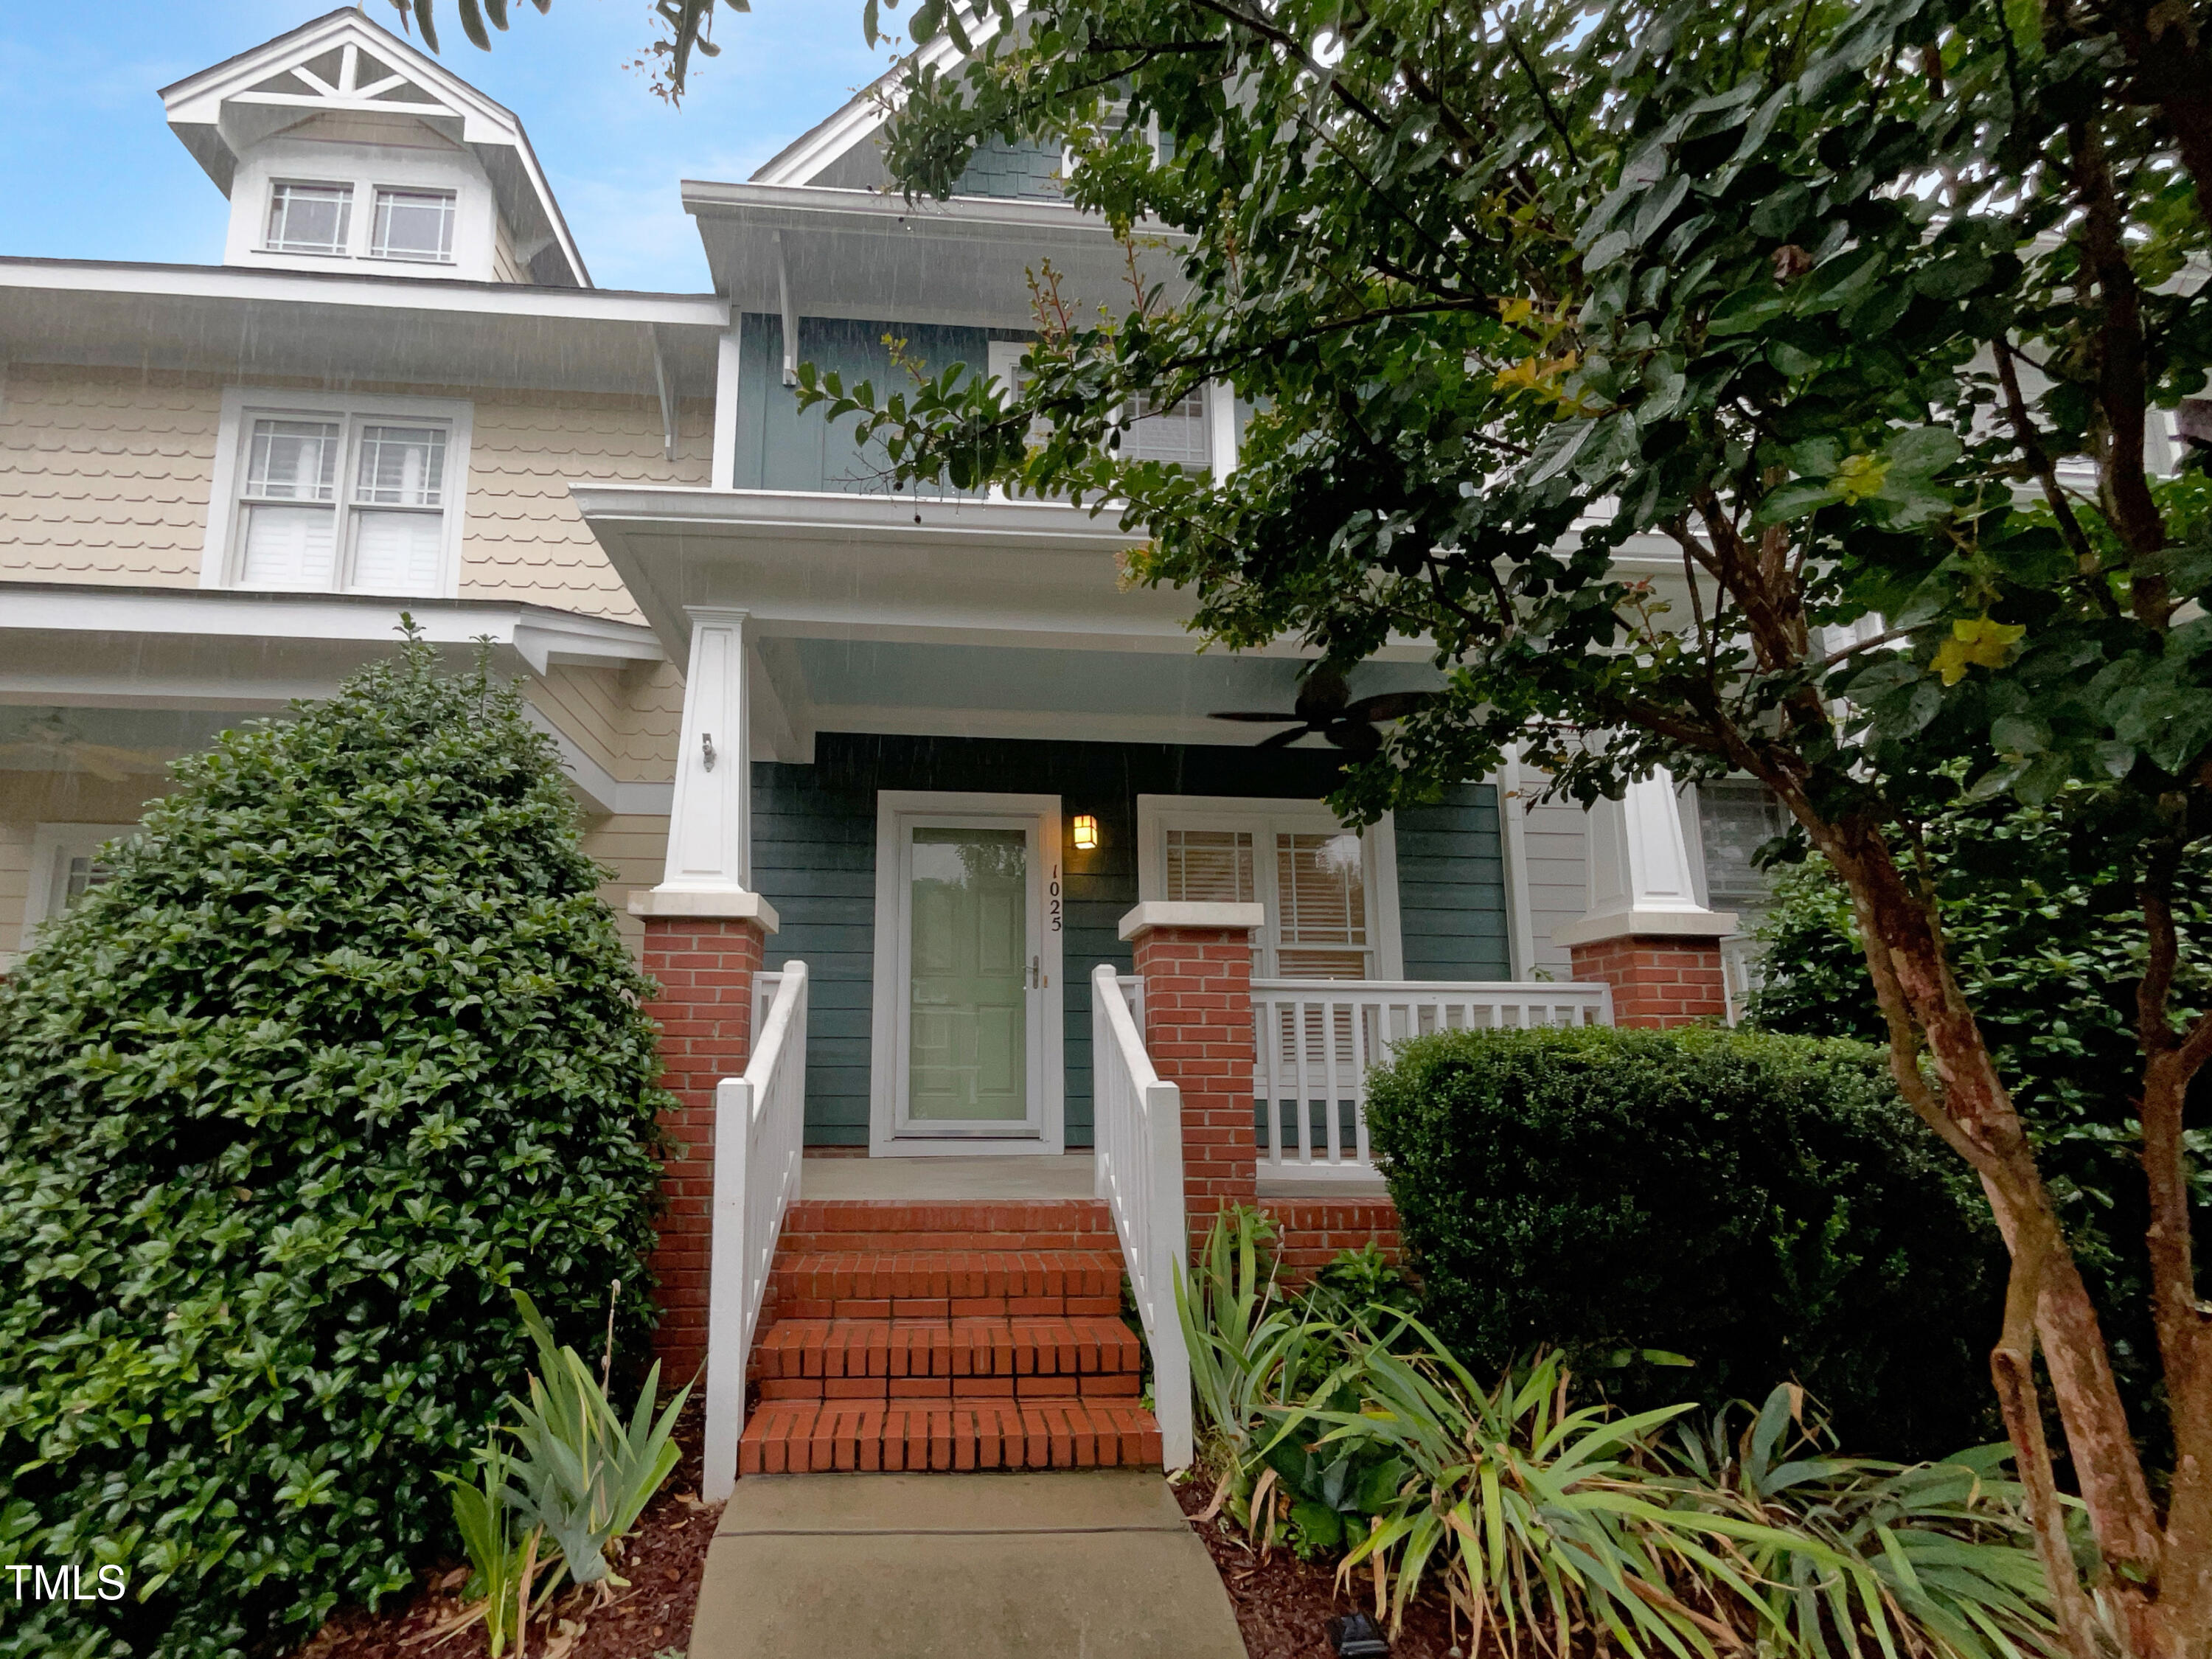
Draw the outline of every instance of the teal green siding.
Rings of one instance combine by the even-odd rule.
[[[979,147],[953,188],[953,195],[1057,199],[1063,194],[1058,177],[1063,160],[1060,148],[1030,143],[1011,144],[995,138]]]
[[[877,445],[864,451],[854,438],[855,416],[831,423],[818,408],[801,412],[793,389],[782,384],[782,325],[778,317],[748,313],[741,319],[739,378],[732,477],[736,488],[856,493],[888,493],[888,463]],[[902,355],[932,375],[958,362],[981,374],[987,370],[989,330],[915,324],[800,318],[798,360],[840,374],[848,388],[866,380],[881,393],[910,385],[909,370],[894,362],[885,337],[903,342]]]
[[[759,762],[753,769],[753,879],[781,917],[781,930],[769,941],[768,966],[803,958],[811,972],[807,1138],[814,1145],[866,1145],[868,1135],[877,793],[883,788],[1059,794],[1065,823],[1081,811],[1100,817],[1103,846],[1087,854],[1064,844],[1063,999],[1066,1139],[1072,1146],[1091,1141],[1089,973],[1101,961],[1127,973],[1132,959],[1116,929],[1138,897],[1136,796],[1188,793],[1314,799],[1332,787],[1334,759],[1323,751],[823,734],[813,766]],[[1493,793],[1486,788],[1459,792],[1446,805],[1423,809],[1409,858],[1407,813],[1400,816],[1399,861],[1409,975],[1417,978],[1504,978],[1504,901]],[[1449,904],[1450,921],[1423,920],[1419,956],[1413,931],[1419,910]],[[1454,948],[1447,930],[1462,926],[1474,942]]]
[[[1504,879],[1496,789],[1488,784],[1453,787],[1437,804],[1401,809],[1394,820],[1406,975],[1413,980],[1509,980],[1511,975]]]

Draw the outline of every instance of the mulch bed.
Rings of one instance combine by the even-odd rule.
[[[596,1606],[596,1593],[566,1590],[550,1608],[555,1624],[534,1621],[529,1629],[529,1659],[648,1659],[687,1647],[705,1559],[720,1508],[699,1504],[702,1406],[695,1400],[679,1420],[675,1437],[683,1455],[676,1471],[645,1512],[613,1567],[631,1586],[605,1607]],[[335,1616],[295,1656],[295,1659],[488,1659],[488,1642],[480,1620],[441,1641],[436,1632],[465,1610],[459,1595],[468,1569],[451,1562],[428,1575],[425,1587],[406,1603],[375,1615],[356,1608]]]
[[[1277,1546],[1262,1555],[1224,1519],[1198,1520],[1212,1498],[1212,1484],[1201,1474],[1175,1486],[1178,1502],[1211,1554],[1229,1592],[1249,1659],[1334,1659],[1327,1629],[1331,1620],[1352,1611],[1372,1609],[1371,1580],[1362,1571],[1356,1573],[1356,1587],[1364,1595],[1339,1592],[1334,1559],[1303,1562],[1289,1549]],[[1448,1612],[1440,1593],[1423,1592],[1408,1608],[1402,1630],[1390,1639],[1393,1659],[1459,1659],[1464,1650],[1453,1645],[1448,1633]]]

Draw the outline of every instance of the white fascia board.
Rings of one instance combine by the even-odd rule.
[[[446,278],[387,277],[222,267],[0,258],[0,289],[359,307],[362,308],[486,314],[699,327],[720,331],[728,327],[729,306],[715,295],[665,295],[473,283]]]
[[[874,230],[886,234],[921,228],[933,234],[992,240],[1011,234],[1032,241],[1040,237],[1083,242],[1112,242],[1112,231],[1103,218],[1066,202],[1015,197],[957,197],[944,202],[931,198],[910,203],[900,195],[845,187],[684,179],[680,185],[683,207],[696,218],[729,218],[750,227],[799,230],[816,228]],[[1136,222],[1133,233],[1173,244],[1191,240],[1189,234],[1150,217]]]
[[[528,606],[471,602],[253,594],[189,590],[165,592],[80,586],[16,587],[0,590],[0,631],[102,633],[266,640],[387,643],[396,638],[395,616],[408,611],[431,644],[461,645],[485,637],[514,650],[539,672],[556,662],[610,664],[664,659],[660,646],[650,628]]]
[[[1135,714],[1059,710],[952,709],[924,707],[817,703],[811,713],[817,731],[850,732],[945,738],[992,738],[1235,748],[1252,746],[1249,732],[1203,716]],[[1310,738],[1290,747],[1303,750],[1336,752],[1319,738]]]

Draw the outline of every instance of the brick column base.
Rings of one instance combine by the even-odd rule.
[[[1717,941],[1702,937],[1629,935],[1570,946],[1575,980],[1606,983],[1613,988],[1613,1024],[1624,1027],[1668,1028],[1725,1018],[1726,1004],[1721,953]]]
[[[666,1202],[650,1264],[657,1278],[662,1316],[653,1344],[672,1385],[690,1379],[706,1357],[711,1245],[715,1089],[720,1079],[742,1074],[750,1054],[755,975],[763,969],[766,930],[757,919],[647,915],[642,966],[661,988],[646,1011],[659,1024],[663,1085],[678,1103],[661,1121],[672,1139],[661,1186]]]
[[[1144,905],[1122,922],[1122,937],[1134,940],[1135,974],[1144,981],[1145,1043],[1158,1076],[1181,1091],[1186,1220],[1194,1248],[1202,1241],[1217,1212],[1231,1204],[1251,1205],[1256,1197],[1256,1141],[1254,1115],[1255,1035],[1251,1002],[1251,926],[1181,926],[1153,920],[1147,912],[1240,910],[1259,907]]]

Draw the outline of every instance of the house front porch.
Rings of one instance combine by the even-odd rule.
[[[1476,779],[1358,832],[1327,810],[1340,752],[1319,742],[1255,744],[1291,726],[1302,661],[1292,653],[1196,653],[1176,596],[1120,585],[1127,532],[1066,507],[1000,501],[578,487],[577,501],[686,681],[664,879],[635,894],[677,1109],[662,1246],[663,1344],[681,1369],[708,1359],[711,1467],[735,1476],[747,1376],[763,1389],[741,1459],[750,1470],[1061,1466],[1188,1458],[1190,1431],[1173,1268],[1224,1205],[1261,1203],[1276,1212],[1285,1266],[1302,1272],[1395,1228],[1364,1132],[1364,1077],[1399,1041],[1430,1030],[1607,1022],[1616,989],[1601,978],[1540,979],[1507,812],[1510,778]],[[1602,917],[1573,946],[1659,937],[1694,959],[1663,1018],[1705,1014],[1698,950],[1728,928],[1689,893],[1680,829],[1662,782],[1655,811],[1623,805]],[[1410,644],[1361,669],[1352,697],[1437,683]],[[1135,1348],[1119,1322],[1125,1279],[1151,1349],[1158,1419],[1136,1407]],[[1279,711],[1281,726],[1217,721],[1217,711]]]

